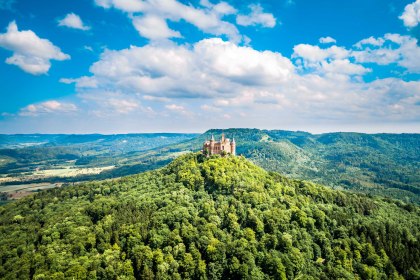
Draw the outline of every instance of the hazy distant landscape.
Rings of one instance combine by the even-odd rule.
[[[200,151],[203,141],[213,135],[218,139],[223,131],[228,136],[234,136],[238,143],[238,152],[265,169],[278,172],[292,178],[308,179],[338,189],[345,189],[382,196],[401,199],[408,202],[420,203],[420,134],[387,134],[331,133],[315,135],[311,133],[274,130],[240,129],[227,129],[225,130],[211,130],[203,134],[141,134],[119,135],[0,135],[0,189],[3,193],[12,194],[14,189],[3,187],[9,185],[15,185],[16,190],[21,189],[20,184],[45,183],[49,184],[76,183],[81,181],[114,178],[141,172],[162,167],[181,154],[191,151]]]
[[[170,160],[163,156],[157,164],[145,158],[150,150],[157,151],[158,148],[190,139],[196,136],[195,134],[173,134],[162,133],[156,134],[106,135],[44,135],[40,134],[32,135],[0,135],[0,190],[3,200],[19,198],[34,191],[60,185],[67,182],[71,183],[98,178],[112,178],[122,167],[136,165],[138,169],[130,171],[133,173],[151,169],[162,165]]]

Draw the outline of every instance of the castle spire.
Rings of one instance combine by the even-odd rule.
[[[214,136],[212,133],[211,137],[211,141],[215,141]]]

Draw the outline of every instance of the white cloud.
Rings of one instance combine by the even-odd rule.
[[[379,47],[383,45],[385,41],[383,38],[375,38],[371,36],[371,37],[364,39],[355,44],[356,47],[358,48],[362,48],[367,45]]]
[[[82,48],[85,50],[90,52],[94,52],[93,48],[90,46],[86,45]]]
[[[225,2],[221,2],[211,7],[214,12],[220,15],[227,15],[236,14],[237,12],[237,10],[233,7],[227,3]]]
[[[353,55],[358,63],[375,63],[381,65],[386,65],[394,63],[404,68],[409,72],[414,73],[420,73],[420,48],[417,39],[409,36],[404,36],[397,34],[385,34],[385,36],[380,38],[370,38],[363,40],[355,45],[361,49],[352,52],[352,57]]]
[[[336,43],[336,40],[333,38],[328,36],[326,37],[321,37],[319,40],[320,43],[325,44]]]
[[[294,52],[292,56],[296,61],[299,70],[315,70],[321,73],[326,71],[332,73],[329,69],[334,69],[335,73],[344,73],[348,75],[352,72],[356,75],[362,75],[372,70],[369,69],[360,64],[371,63],[382,65],[397,64],[408,72],[413,73],[420,73],[420,48],[418,45],[417,39],[410,36],[405,36],[397,34],[386,34],[382,37],[370,37],[357,42],[353,47],[348,49],[334,45],[327,48],[322,48],[316,45],[300,44],[294,47]],[[334,67],[340,65],[340,67]]]
[[[89,78],[85,77],[81,80],[63,80],[63,82],[76,82],[78,87],[84,87],[83,83],[93,81],[99,86],[99,90],[113,88],[119,91],[145,96],[150,100],[151,96],[170,98],[212,98],[216,96],[225,96],[232,95],[238,87],[259,86],[269,86],[287,81],[294,73],[294,66],[289,60],[278,53],[268,51],[260,52],[248,47],[243,47],[215,38],[200,41],[191,47],[174,45],[135,47],[118,51],[105,51],[101,56],[100,60],[91,66],[90,70],[93,75]]]
[[[194,50],[197,55],[197,60],[201,62],[206,68],[218,75],[225,77],[234,82],[247,85],[258,84],[262,85],[282,82],[290,78],[294,71],[294,67],[290,61],[278,53],[267,51],[260,52],[248,47],[241,47],[229,42],[225,42],[220,39],[207,39],[199,42],[195,45]]]
[[[139,107],[139,104],[136,102],[132,100],[128,100],[112,98],[107,100],[107,105],[112,108],[117,112],[122,114],[126,114],[131,112]]]
[[[142,36],[149,39],[154,40],[160,40],[164,39],[177,37],[181,37],[180,33],[169,28],[164,18],[154,15],[145,15],[147,16],[135,17],[133,19],[133,24],[140,34]]]
[[[170,105],[166,105],[165,107],[170,110],[175,111],[184,111],[185,109],[184,107],[179,105],[173,104],[168,104]]]
[[[90,27],[84,24],[80,17],[80,16],[77,15],[73,13],[69,13],[62,19],[58,21],[58,25],[61,26],[69,27],[70,28],[83,30],[85,31],[90,29]]]
[[[58,47],[54,45],[48,40],[39,38],[33,31],[29,30],[19,31],[16,23],[14,21],[9,24],[6,33],[0,34],[0,47],[2,47],[13,52],[12,56],[6,59],[6,63],[16,65],[26,72],[34,75],[38,75],[47,73],[51,66],[51,60],[58,60],[60,61],[70,59],[70,56],[62,52]]]
[[[135,26],[142,36],[153,39],[157,36],[157,32],[152,31],[151,24],[152,20],[158,23],[159,29],[164,31],[163,35],[157,37],[164,40],[164,35],[168,36],[165,38],[180,37],[179,32],[172,30],[167,27],[166,21],[178,22],[183,20],[193,25],[202,31],[209,34],[220,36],[224,35],[234,42],[240,42],[242,38],[236,26],[227,21],[223,20],[223,16],[237,11],[228,4],[223,1],[216,5],[202,2],[208,6],[204,8],[197,8],[192,5],[186,5],[175,0],[147,0],[143,1],[137,0],[95,0],[97,5],[107,9],[112,7],[128,13],[141,13],[140,22],[143,16],[150,21],[139,24],[137,15],[131,18],[135,21]]]
[[[420,0],[416,0],[416,1],[406,6],[403,13],[399,18],[403,21],[405,26],[409,28],[411,28],[415,27],[419,24],[420,20]]]
[[[320,75],[333,75],[337,76],[342,75],[341,78],[350,78],[346,76],[361,75],[369,71],[369,70],[360,65],[356,65],[349,60],[351,52],[343,47],[333,46],[326,48],[322,48],[316,45],[300,44],[294,47],[294,52],[292,55],[301,73],[316,73]]]
[[[326,59],[343,59],[349,56],[350,52],[344,48],[335,46],[335,45],[325,49],[323,49],[318,46],[311,45],[307,44],[300,44],[293,48],[294,52],[293,57],[300,57],[311,62],[318,62],[322,61]]]
[[[170,105],[165,105],[166,110],[167,109],[173,113],[174,113],[180,116],[184,117],[189,118],[195,115],[194,114],[194,113],[188,109],[183,106],[175,104],[168,104]]]
[[[77,87],[84,88],[97,88],[98,86],[97,80],[91,77],[87,77],[86,76],[75,79],[63,78],[62,77],[59,81],[62,83],[67,84],[71,84],[75,83]]]
[[[361,65],[356,64],[352,63],[347,59],[340,59],[338,60],[334,60],[330,63],[326,62],[322,62],[322,68],[325,72],[333,74],[358,75],[363,75],[369,72],[371,72],[371,69],[368,69]]]
[[[236,19],[237,24],[244,26],[251,26],[260,25],[264,27],[268,27],[271,28],[275,27],[276,23],[276,18],[270,13],[265,13],[262,8],[261,5],[252,4],[248,6],[251,11],[251,13],[247,15],[238,15]]]
[[[207,8],[212,10],[216,13],[220,15],[227,15],[236,14],[237,12],[237,10],[232,6],[226,2],[220,2],[217,4],[213,4],[208,0],[200,0],[200,5]]]
[[[145,6],[145,4],[140,0],[94,0],[97,5],[107,9],[113,7],[117,9],[123,10],[123,11],[132,13],[133,12],[140,12],[144,10]]]
[[[74,112],[78,110],[77,106],[71,103],[60,102],[55,100],[52,100],[48,101],[36,104],[32,104],[27,106],[20,110],[19,115],[22,116],[36,116],[44,114],[53,113],[69,113]]]

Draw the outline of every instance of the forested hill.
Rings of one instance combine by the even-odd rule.
[[[0,207],[0,279],[241,279],[420,279],[420,207],[396,201],[369,198],[363,195],[334,190],[303,181],[288,179],[276,173],[270,173],[254,165],[244,158],[228,156],[223,158],[216,156],[206,158],[199,154],[191,153],[178,158],[164,168],[115,180],[88,183],[46,191]]]
[[[312,134],[305,132],[299,132],[276,130],[242,129],[212,129],[198,137],[179,144],[169,145],[167,151],[171,152],[191,149],[195,150],[200,149],[204,140],[209,139],[212,134],[218,139],[223,132],[231,139],[233,135],[237,143],[237,153],[242,154],[253,162],[267,170],[279,172],[291,178],[304,179],[320,183],[331,187],[396,198],[420,204],[420,134],[383,134],[339,133]],[[166,149],[161,149],[160,154],[164,153]]]

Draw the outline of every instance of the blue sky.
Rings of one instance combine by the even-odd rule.
[[[299,0],[256,1],[164,0],[85,0],[63,1],[0,0],[0,133],[114,133],[166,131],[171,132],[200,132],[211,128],[248,127],[312,131],[420,132],[420,23],[420,0],[321,1]]]

